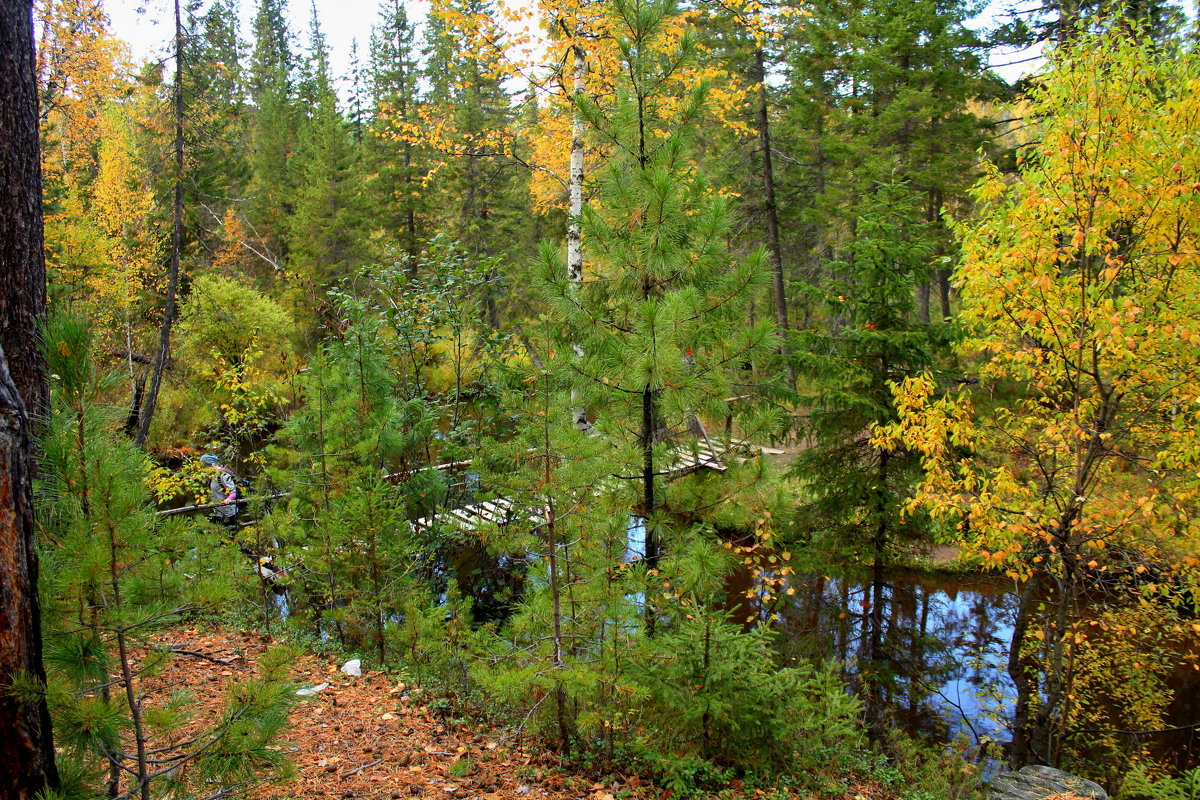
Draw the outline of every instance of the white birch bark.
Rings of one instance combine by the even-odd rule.
[[[585,89],[586,69],[586,54],[579,41],[580,25],[575,28],[577,39],[573,46],[573,78],[572,93],[574,108],[572,117],[568,188],[569,212],[567,228],[567,261],[568,279],[577,289],[583,283],[583,263],[581,222],[583,202],[584,157],[584,140],[585,126],[580,107]],[[572,391],[572,421],[578,431],[587,432],[592,426],[585,407],[577,404],[578,392]],[[572,346],[577,359],[583,359],[583,348],[577,343]]]

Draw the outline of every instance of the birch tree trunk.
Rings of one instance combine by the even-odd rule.
[[[583,264],[581,223],[583,204],[583,190],[585,150],[584,143],[585,125],[580,106],[585,91],[586,71],[586,53],[579,41],[581,34],[580,25],[576,24],[574,32],[576,40],[572,48],[574,60],[572,86],[573,110],[571,130],[571,144],[568,181],[568,197],[569,203],[566,241],[568,280],[578,288],[583,283]],[[572,421],[577,430],[587,433],[592,427],[585,407],[576,404],[578,400],[577,392],[573,392]],[[573,348],[577,358],[582,359],[584,352],[577,343]]]

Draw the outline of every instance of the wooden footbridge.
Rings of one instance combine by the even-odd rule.
[[[688,437],[688,441],[675,443],[666,449],[667,467],[659,473],[669,481],[703,470],[724,473],[731,463],[742,463],[758,455],[782,455],[785,451],[774,448],[754,445],[744,439],[712,440],[702,424],[694,419],[677,431],[660,431],[659,441]],[[429,530],[439,523],[466,532],[473,532],[487,524],[506,525],[520,521],[536,525],[545,520],[541,514],[530,514],[527,506],[523,507],[507,497],[497,497],[486,501],[461,503],[409,523],[415,531]],[[386,479],[398,484],[415,473],[433,470],[450,474],[472,465],[472,460],[460,460],[387,475]],[[209,503],[157,511],[159,516],[171,516],[209,511],[223,505]],[[243,507],[253,502],[267,503],[290,496],[291,492],[278,492],[270,494],[237,498],[234,503]],[[608,480],[610,489],[620,479],[613,475]],[[607,488],[602,485],[597,487],[598,492]]]
[[[410,523],[416,532],[429,530],[439,524],[469,533],[489,524],[503,526],[517,522],[540,526],[546,519],[541,513],[530,513],[528,507],[522,507],[506,496],[449,508],[428,517],[422,517]],[[668,482],[702,470],[724,473],[730,462],[743,463],[756,453],[768,455],[781,454],[785,451],[767,447],[757,447],[742,439],[733,439],[726,445],[720,442],[712,442],[706,435],[692,446],[679,445],[668,450],[669,463],[663,474]],[[610,487],[619,479],[614,476],[597,487],[598,492]]]

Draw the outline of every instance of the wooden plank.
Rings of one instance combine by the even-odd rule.
[[[475,511],[479,516],[492,523],[499,524],[503,524],[504,520],[503,516],[498,514],[494,505],[489,502],[484,502],[474,506]]]
[[[464,528],[469,531],[476,530],[478,523],[478,518],[466,512],[471,508],[467,507],[464,509],[449,509],[448,512],[451,517],[456,518],[462,522],[458,523],[460,528]]]

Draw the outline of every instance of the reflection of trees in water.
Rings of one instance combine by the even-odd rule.
[[[963,731],[974,737],[995,731],[1005,702],[1003,658],[1011,628],[1011,599],[989,583],[973,581],[938,579],[888,571],[878,584],[841,577],[805,576],[792,583],[796,591],[777,619],[791,656],[800,659],[834,659],[841,663],[845,677],[864,700],[869,722],[878,727],[894,726],[946,740]]]

